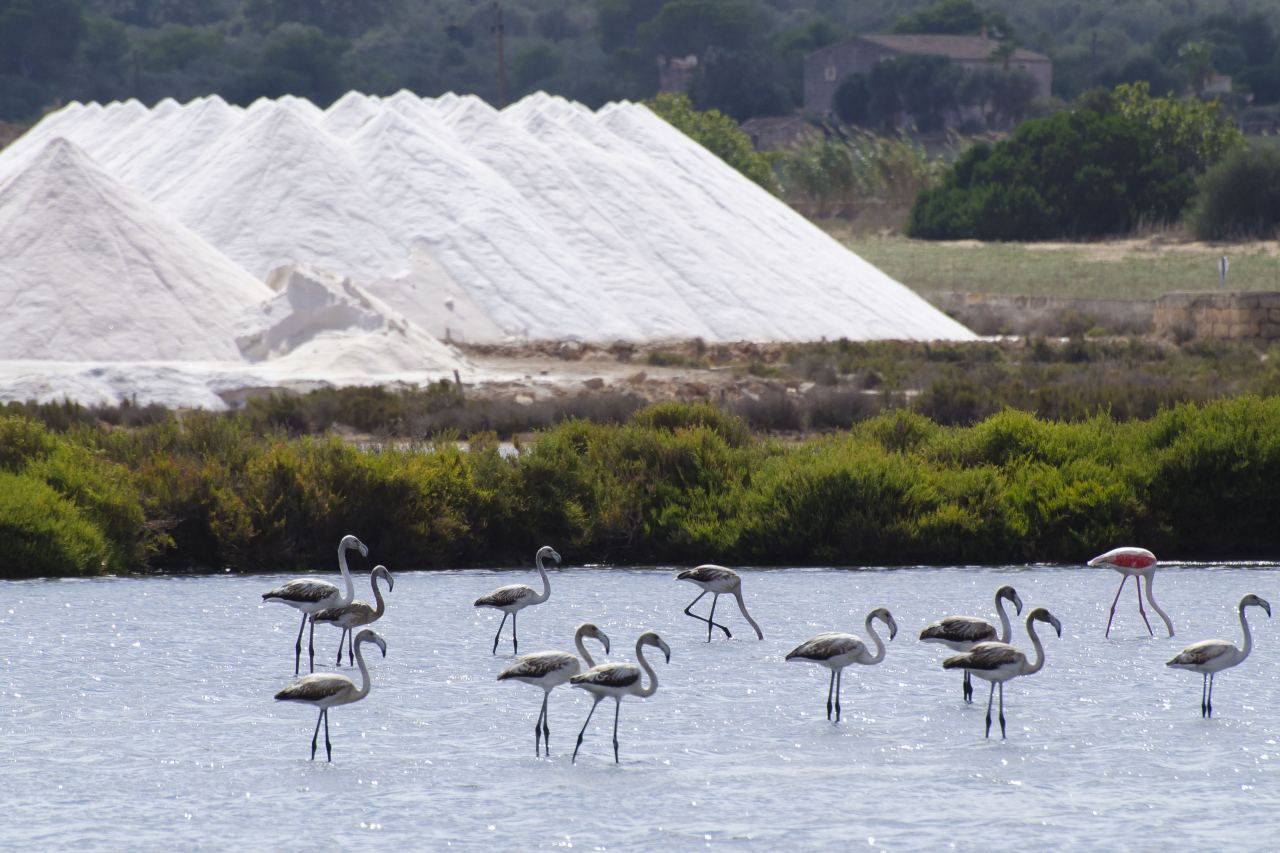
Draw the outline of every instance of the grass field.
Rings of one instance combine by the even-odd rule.
[[[1227,290],[1280,290],[1280,254],[1275,243],[1253,243],[1224,246],[1163,240],[1158,238],[1088,243],[981,243],[976,241],[936,242],[849,234],[836,226],[827,230],[860,256],[920,293],[952,291],[1086,298],[1149,299],[1169,292],[1219,290],[1217,260],[1224,252],[1230,260]]]

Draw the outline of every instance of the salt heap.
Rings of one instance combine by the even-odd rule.
[[[241,360],[233,333],[242,313],[272,295],[267,287],[131,189],[117,182],[74,144],[55,137],[22,172],[0,185],[0,279],[6,316],[13,322],[0,337],[0,359],[47,359],[64,361]]]

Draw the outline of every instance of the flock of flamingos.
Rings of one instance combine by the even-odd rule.
[[[372,642],[386,655],[386,641],[372,629],[362,627],[379,619],[386,610],[379,579],[392,591],[395,581],[385,566],[375,566],[370,575],[375,604],[354,600],[354,585],[345,556],[349,549],[368,556],[367,546],[349,534],[339,544],[339,567],[346,589],[317,578],[295,579],[263,594],[264,601],[279,601],[301,611],[302,619],[295,647],[295,675],[299,672],[303,631],[311,624],[308,648],[311,671],[277,693],[274,699],[311,705],[319,710],[311,744],[311,760],[315,758],[320,724],[324,722],[326,755],[332,761],[327,715],[330,708],[359,701],[370,693],[371,681],[361,646]],[[615,699],[613,751],[618,762],[617,728],[621,701],[625,696],[650,697],[657,691],[658,677],[643,653],[644,647],[660,648],[669,664],[671,649],[657,633],[647,630],[635,641],[636,664],[619,662],[596,664],[583,642],[587,637],[598,641],[608,655],[611,641],[596,625],[579,625],[575,635],[576,653],[552,651],[522,655],[498,675],[498,680],[514,680],[542,688],[544,696],[535,729],[535,753],[549,755],[548,699],[553,688],[566,683],[590,692],[594,702],[578,736],[573,755],[575,761],[594,710],[605,697]],[[1035,653],[1034,661],[1010,643],[1012,628],[1004,603],[1009,601],[1020,616],[1023,603],[1013,587],[1005,585],[994,596],[1001,633],[986,619],[950,615],[923,628],[920,641],[939,643],[959,653],[943,660],[943,669],[963,671],[963,701],[972,702],[972,675],[991,683],[985,723],[989,738],[997,686],[1001,737],[1005,737],[1004,682],[1041,671],[1046,653],[1035,628],[1038,621],[1052,626],[1061,638],[1061,622],[1046,609],[1037,607],[1027,616],[1026,629]],[[853,634],[833,632],[814,635],[786,655],[786,660],[810,661],[830,669],[826,718],[840,722],[841,672],[851,664],[874,665],[884,660],[886,648],[873,623],[883,622],[892,641],[899,629],[890,612],[881,606],[868,614],[863,625],[875,649]],[[1213,675],[1246,660],[1253,643],[1245,609],[1254,605],[1272,615],[1268,601],[1249,593],[1237,606],[1244,637],[1241,648],[1224,640],[1205,640],[1186,647],[1165,665],[1203,674],[1201,717],[1212,717]],[[763,640],[763,631],[746,610],[740,575],[725,567],[704,565],[678,573],[677,579],[691,581],[703,590],[683,612],[707,624],[707,643],[717,628],[730,638],[729,628],[713,620],[720,595],[733,595],[744,618]],[[1127,579],[1136,578],[1139,613],[1154,636],[1142,602],[1142,580],[1146,580],[1146,600],[1165,623],[1170,637],[1175,633],[1170,617],[1155,603],[1151,588],[1157,560],[1149,550],[1122,546],[1090,560],[1087,565],[1113,568],[1124,576],[1111,606],[1106,637]],[[544,587],[541,593],[523,584],[503,586],[474,601],[475,606],[496,608],[504,614],[493,642],[494,655],[508,616],[512,618],[512,650],[518,655],[517,618],[521,609],[548,601],[551,589],[543,561],[561,562],[558,552],[544,545],[534,558]],[[359,667],[360,683],[341,673],[314,673],[314,631],[317,621],[342,628],[336,664],[341,665],[344,640],[347,644],[348,663]],[[713,595],[709,616],[696,615],[691,609],[709,592]]]

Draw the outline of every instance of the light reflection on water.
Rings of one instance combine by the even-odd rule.
[[[1162,666],[1184,644],[1214,636],[1241,642],[1234,604],[1249,591],[1280,605],[1280,573],[1273,567],[1212,569],[1188,565],[1159,571],[1155,593],[1179,630],[1175,639],[1149,639],[1127,587],[1110,641],[1101,638],[1118,574],[1081,568],[746,571],[747,602],[767,638],[758,642],[727,597],[716,611],[734,630],[734,640],[705,644],[705,626],[680,614],[698,590],[667,571],[574,569],[552,573],[553,598],[520,617],[522,651],[570,647],[574,625],[589,618],[612,636],[615,659],[632,658],[634,639],[643,629],[658,629],[673,649],[670,666],[657,657],[660,691],[649,700],[624,700],[620,728],[622,766],[611,763],[612,703],[601,704],[575,768],[567,759],[591,701],[578,690],[557,689],[551,701],[552,760],[534,760],[532,731],[541,691],[493,679],[510,658],[509,633],[493,659],[488,652],[501,614],[469,606],[475,597],[505,582],[539,583],[533,572],[400,573],[379,629],[388,642],[388,658],[373,657],[374,690],[365,702],[331,711],[334,764],[307,761],[314,711],[270,699],[292,676],[295,611],[258,601],[279,575],[3,583],[0,718],[1,847],[304,849],[323,843],[388,849],[530,847],[645,850],[713,847],[894,849],[1152,849],[1174,839],[1185,849],[1272,849],[1280,813],[1279,623],[1250,610],[1257,647],[1248,662],[1218,678],[1212,722],[1199,719],[1200,677]],[[981,738],[986,684],[975,680],[976,704],[962,705],[959,676],[939,669],[945,650],[915,641],[923,624],[952,612],[993,617],[991,597],[1001,583],[1014,583],[1028,607],[1047,606],[1063,621],[1064,637],[1048,636],[1046,670],[1006,688],[1007,742]],[[901,629],[883,665],[846,671],[843,724],[825,721],[826,670],[781,659],[798,642],[822,630],[861,631],[867,610],[889,606]],[[330,667],[338,631],[317,629],[318,663]]]

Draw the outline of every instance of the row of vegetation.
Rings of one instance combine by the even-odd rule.
[[[78,575],[171,567],[222,567],[242,571],[327,567],[340,535],[355,531],[389,565],[417,568],[506,563],[524,558],[539,544],[552,541],[574,562],[722,562],[761,564],[881,564],[1076,561],[1117,542],[1141,542],[1168,556],[1228,558],[1274,554],[1280,468],[1280,398],[1251,397],[1171,408],[1148,420],[1121,422],[1101,416],[1077,423],[1053,423],[1008,410],[970,427],[943,427],[912,411],[891,411],[843,432],[788,445],[754,436],[742,421],[708,405],[663,404],[642,409],[624,424],[601,425],[575,419],[540,433],[516,456],[503,455],[493,437],[473,436],[466,451],[452,441],[363,451],[336,438],[255,434],[245,420],[200,414],[128,430],[79,427],[58,434],[23,416],[0,417],[0,540],[7,576]]]

